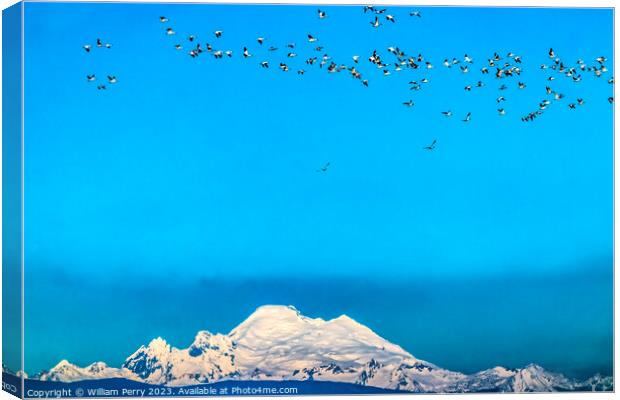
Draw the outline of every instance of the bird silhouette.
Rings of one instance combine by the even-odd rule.
[[[436,138],[430,145],[423,147],[424,150],[433,151],[435,149],[437,142]]]

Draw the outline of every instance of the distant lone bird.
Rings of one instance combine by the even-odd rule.
[[[441,113],[446,117],[450,117],[452,116],[452,112],[449,110],[447,111],[442,111]]]
[[[159,19],[161,23],[164,23],[169,21],[168,18],[167,18],[164,16],[160,16]]]
[[[434,150],[436,146],[437,141],[435,138],[431,144],[422,148],[425,150],[433,151]]]
[[[386,20],[391,21],[389,22],[395,23],[395,18],[391,15],[386,15]]]
[[[315,171],[317,172],[327,172],[327,171],[330,166],[330,162],[328,162],[325,164],[320,168]]]
[[[166,30],[166,34],[169,35],[174,35],[176,32],[171,28],[167,28]]]
[[[96,78],[94,74],[92,75],[87,75],[87,80],[88,82],[92,82],[96,80]]]
[[[84,45],[83,47],[86,52],[90,52],[91,50],[91,45],[87,44],[88,45]]]
[[[261,45],[263,44],[264,40],[264,38],[262,37],[258,37],[260,38],[257,38],[258,43]]]
[[[408,107],[410,107],[414,106],[414,102],[411,100],[407,101],[409,102],[403,102],[403,106],[404,105]]]
[[[409,13],[410,16],[419,17],[417,18],[421,17],[421,12],[419,11],[413,11]]]
[[[319,19],[323,19],[327,17],[327,16],[326,12],[319,9],[318,11],[318,15]]]
[[[380,25],[379,19],[376,15],[375,18],[374,22],[370,22],[370,23],[374,28],[378,28],[381,24]]]
[[[216,38],[220,38],[222,36],[223,32],[224,31],[218,30],[214,32],[214,34]]]
[[[108,78],[108,82],[111,84],[113,84],[117,83],[117,78],[114,76],[112,76],[108,75],[107,78]]]
[[[318,39],[314,37],[310,34],[308,34],[307,37],[308,37],[308,41],[311,43],[316,42]]]
[[[466,123],[467,123],[471,121],[471,112],[468,112],[464,120],[461,120]]]

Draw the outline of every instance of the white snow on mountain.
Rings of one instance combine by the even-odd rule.
[[[38,376],[38,379],[52,381],[71,382],[92,379],[119,378],[138,380],[132,371],[122,368],[121,369],[108,367],[104,362],[96,362],[86,367],[82,368],[72,364],[66,360],[63,360],[49,371],[44,372]]]
[[[614,387],[611,378],[594,377],[585,382],[576,382],[561,375],[549,372],[534,364],[515,370],[497,367],[469,375],[444,369],[415,357],[400,347],[387,341],[368,328],[344,315],[331,320],[303,316],[292,306],[262,306],[228,334],[212,334],[206,331],[198,332],[192,345],[185,349],[177,349],[161,338],[154,339],[146,346],[141,347],[125,361],[120,369],[109,367],[103,363],[95,363],[82,369],[64,360],[51,370],[37,376],[40,380],[71,381],[119,377],[155,384],[182,386],[228,380],[314,380],[349,383],[412,392],[481,392],[486,391],[543,392],[563,390],[609,390]]]

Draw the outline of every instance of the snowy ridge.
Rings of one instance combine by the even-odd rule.
[[[182,386],[209,383],[225,380],[307,380],[341,382],[412,392],[476,392],[497,391],[520,392],[541,392],[575,390],[613,390],[612,377],[595,376],[584,382],[578,382],[548,371],[534,364],[515,370],[497,367],[469,375],[447,370],[416,358],[400,347],[385,340],[368,328],[344,315],[328,321],[304,316],[292,306],[264,306],[259,308],[248,318],[227,335],[199,331],[192,344],[187,349],[176,349],[161,338],[154,339],[146,346],[142,346],[126,360],[120,368],[112,368],[100,362],[81,368],[64,360],[49,371],[39,374],[36,378],[41,380],[68,382],[116,377],[129,379],[151,384]]]
[[[37,378],[43,380],[69,382],[90,379],[123,378],[134,380],[138,380],[134,373],[130,370],[113,368],[109,367],[103,362],[96,362],[86,367],[82,368],[70,363],[66,360],[63,360],[49,371],[41,373]]]

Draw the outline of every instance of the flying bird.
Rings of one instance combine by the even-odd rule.
[[[428,150],[430,151],[434,150],[436,146],[437,141],[435,138],[431,144],[425,147],[423,147],[424,150]]]
[[[113,84],[117,83],[117,78],[114,76],[112,76],[108,75],[107,78],[108,78],[108,82],[111,84]]]
[[[327,171],[330,166],[330,162],[328,162],[325,164],[320,168],[315,171],[317,172],[327,172]]]
[[[164,16],[160,16],[159,19],[161,23],[164,23],[169,21],[168,18],[167,18]]]
[[[461,120],[466,123],[467,123],[471,121],[471,112],[468,112],[465,118],[466,119]]]
[[[318,11],[318,15],[319,19],[323,19],[327,17],[327,16],[326,12],[319,9]]]
[[[222,36],[223,32],[224,31],[218,30],[214,32],[214,34],[216,38],[220,38]]]

